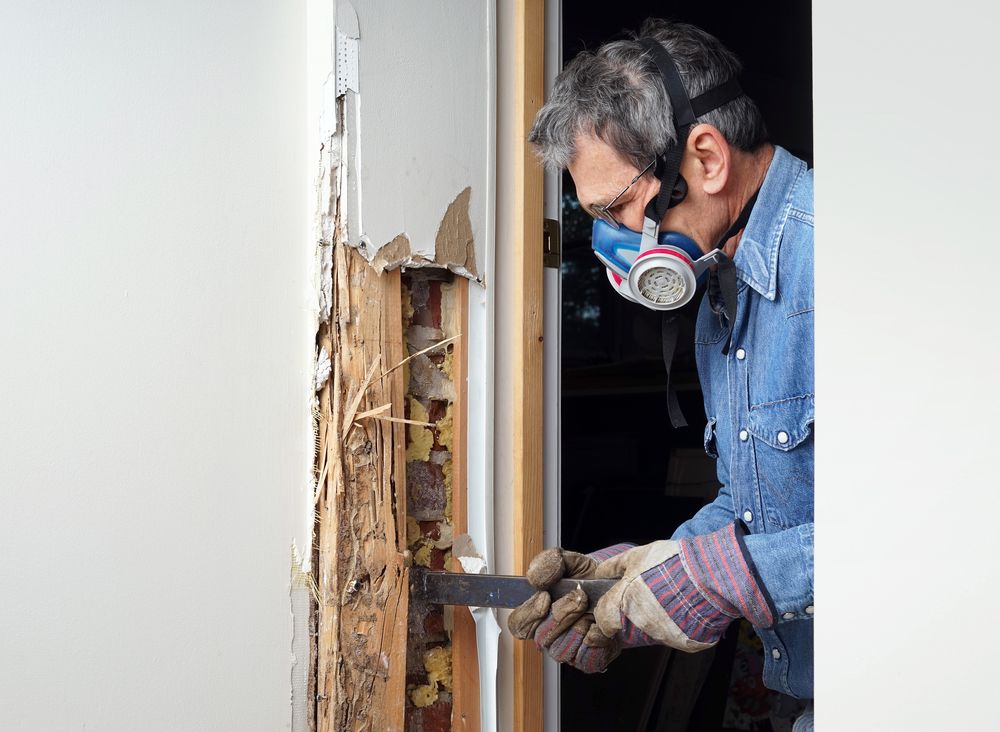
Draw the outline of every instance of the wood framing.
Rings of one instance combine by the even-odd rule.
[[[459,331],[463,336],[456,341],[453,359],[453,370],[456,395],[453,410],[453,446],[452,479],[453,523],[455,535],[468,533],[468,477],[467,460],[468,438],[468,315],[469,281],[461,277],[457,282],[457,299],[460,307],[459,320]],[[452,732],[480,732],[479,680],[477,641],[475,622],[468,608],[455,606],[453,616],[452,651],[453,685]],[[453,560],[453,571],[462,571],[457,560]]]
[[[341,235],[334,250],[333,285],[334,307],[331,319],[320,328],[319,343],[332,357],[332,377],[320,394],[317,509],[318,519],[317,703],[315,728],[321,732],[403,730],[406,658],[406,626],[408,603],[408,572],[401,548],[405,543],[405,449],[404,424],[391,420],[403,418],[403,371],[393,367],[403,361],[400,272],[378,273],[354,250],[343,245]]]
[[[515,340],[513,393],[514,403],[513,488],[514,572],[524,573],[532,557],[543,548],[543,264],[542,260],[543,174],[526,139],[544,96],[544,0],[516,0],[514,10],[515,55],[514,60],[515,149],[514,182],[514,269],[520,279],[516,286],[514,322],[520,336]],[[541,656],[532,643],[516,642],[513,648],[513,723],[515,732],[541,732],[543,724],[543,684]]]

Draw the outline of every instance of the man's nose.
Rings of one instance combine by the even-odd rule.
[[[658,193],[661,183],[655,179],[648,181],[644,177],[639,183],[645,184],[634,198],[621,208],[616,217],[621,224],[634,231],[642,232],[646,206]]]
[[[645,218],[644,211],[646,203],[639,199],[631,202],[619,212],[618,219],[622,225],[634,231],[641,232]]]

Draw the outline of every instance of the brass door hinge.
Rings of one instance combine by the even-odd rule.
[[[543,221],[543,266],[553,268],[559,269],[561,265],[561,234],[560,225],[558,220],[545,218]]]

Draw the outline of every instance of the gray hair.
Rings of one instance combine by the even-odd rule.
[[[576,153],[576,138],[581,133],[595,135],[640,169],[677,142],[670,101],[657,68],[637,39],[633,38],[603,44],[596,53],[582,52],[568,64],[558,76],[550,98],[538,113],[529,137],[543,163],[550,169],[563,169],[571,163]],[[739,75],[742,67],[738,59],[713,36],[690,24],[648,19],[641,28],[639,37],[650,37],[660,42],[672,57],[687,91],[692,98]],[[718,128],[732,147],[751,152],[766,140],[767,135],[761,112],[749,97],[743,95],[697,119]]]

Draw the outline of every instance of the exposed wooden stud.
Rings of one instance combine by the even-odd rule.
[[[408,602],[408,571],[401,548],[405,540],[405,526],[396,507],[405,504],[405,425],[376,419],[355,420],[355,416],[388,403],[394,416],[402,417],[403,391],[402,370],[377,379],[383,364],[399,362],[403,352],[399,272],[377,273],[357,252],[337,242],[334,272],[335,311],[330,323],[321,327],[319,339],[332,355],[333,377],[321,396],[319,434],[327,465],[319,496],[317,688],[316,729],[322,732],[377,730],[402,731],[405,693],[406,625]]]
[[[514,143],[514,270],[519,275],[514,302],[514,319],[520,334],[515,341],[513,393],[514,403],[513,492],[514,571],[523,574],[532,557],[543,548],[543,496],[543,269],[542,264],[543,174],[526,139],[544,96],[544,0],[516,0],[514,7],[515,56],[514,87],[515,124]],[[513,653],[513,723],[515,732],[541,732],[543,724],[543,683],[542,658],[532,643],[515,642]]]
[[[455,343],[452,362],[456,397],[453,406],[452,498],[454,534],[459,535],[468,533],[468,479],[467,458],[468,436],[468,350],[467,346],[469,295],[469,281],[461,277],[457,282],[457,300],[459,304],[459,332],[463,335]],[[455,607],[453,617],[452,647],[453,687],[452,732],[480,732],[479,680],[476,626],[468,607]],[[454,559],[453,571],[462,571],[458,561]]]

